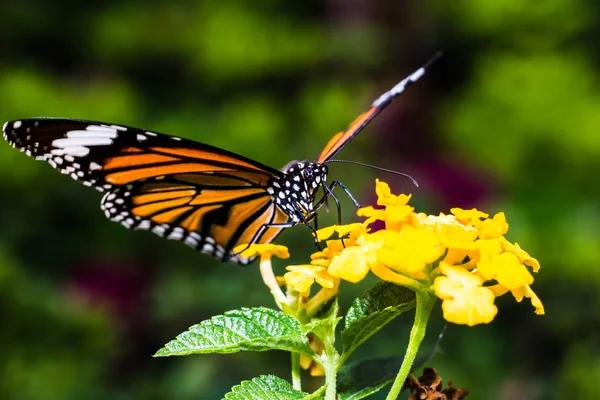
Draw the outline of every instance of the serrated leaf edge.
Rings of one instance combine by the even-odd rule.
[[[207,320],[201,322],[192,326],[186,331],[181,333],[174,339],[168,342],[154,354],[154,357],[181,356],[195,354],[228,354],[243,351],[254,351],[285,350],[297,352],[305,354],[311,357],[317,357],[309,346],[308,341],[302,331],[302,325],[291,317],[279,311],[263,307],[255,308],[244,308],[228,311],[221,315],[214,316]],[[304,345],[304,349],[287,345],[274,347],[272,341],[269,337],[252,339],[243,336],[236,332],[230,330],[222,325],[222,317],[245,319],[248,322],[261,328],[263,332],[270,334],[260,324],[244,315],[239,315],[244,313],[257,311],[265,314],[270,318],[275,318],[281,324],[290,330],[297,329],[301,336],[300,342],[288,339],[290,342]],[[224,345],[220,345],[204,334],[191,331],[196,328],[206,328],[203,324],[224,330],[228,330],[237,339],[241,338],[239,343]],[[203,349],[198,349],[190,346],[184,336],[191,334],[200,335],[210,343],[214,343],[214,347]],[[168,347],[171,345],[184,347],[189,349],[189,351],[182,350],[178,352]],[[296,335],[286,335],[281,337],[271,336],[270,337],[286,342],[286,338],[292,338]],[[278,316],[282,316],[285,318],[277,319]]]

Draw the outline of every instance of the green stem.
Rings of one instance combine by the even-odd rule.
[[[336,379],[339,355],[333,346],[331,346],[326,343],[326,358],[324,361],[326,393],[325,394],[325,400],[336,400]]]
[[[300,354],[296,352],[291,352],[291,359],[292,367],[291,365],[292,384],[294,389],[298,390],[302,390],[301,385],[302,387],[301,381],[300,358]]]
[[[401,366],[386,400],[396,400],[411,369],[421,343],[425,335],[428,318],[437,298],[428,292],[416,291],[416,304],[415,319],[410,334],[408,346]]]

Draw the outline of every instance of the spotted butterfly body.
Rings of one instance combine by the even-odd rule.
[[[332,190],[338,182],[327,185],[327,163],[409,84],[420,78],[426,70],[422,67],[379,98],[368,111],[357,118],[348,128],[331,139],[315,162],[306,161],[292,162],[281,171],[228,151],[198,142],[126,126],[74,119],[44,118],[23,119],[7,122],[3,128],[4,139],[34,159],[46,161],[54,168],[80,182],[105,193],[100,206],[109,219],[120,223],[130,229],[149,230],[162,237],[181,241],[195,249],[222,259],[242,264],[248,264],[253,259],[243,257],[232,249],[242,244],[271,242],[284,228],[302,223],[308,225],[329,196],[334,196]]]

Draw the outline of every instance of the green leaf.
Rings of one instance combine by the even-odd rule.
[[[363,389],[353,393],[339,393],[338,396],[340,400],[357,400],[365,398],[375,393],[392,382],[392,380],[386,380],[386,381],[377,385],[369,386]]]
[[[314,392],[307,396],[304,400],[320,400],[324,399],[325,392],[326,390],[326,386],[322,386]]]
[[[412,290],[387,282],[379,282],[372,288],[366,291],[364,295],[356,299],[348,311],[346,317],[346,326],[342,333],[342,338],[344,347],[344,351],[342,355],[342,362],[346,360],[353,351],[361,344],[393,319],[402,313],[415,307],[415,294]]]
[[[178,335],[176,339],[171,341],[158,351],[154,356],[167,356],[216,353],[223,354],[245,351],[283,350],[301,353],[308,355],[312,358],[316,356],[309,346],[306,336],[297,320],[281,312],[261,307],[262,308],[245,308],[229,311],[222,315],[216,316],[191,327],[188,331]]]
[[[393,381],[400,368],[403,358],[398,356],[375,358],[351,363],[342,367],[338,374],[338,381],[337,390],[343,400],[354,400],[361,399],[378,391]]]
[[[338,323],[342,317],[338,317],[339,311],[337,297],[327,304],[325,304],[319,313],[311,319],[309,323],[302,325],[302,330],[306,333],[312,332],[322,340],[325,340],[332,335]]]
[[[292,385],[283,379],[270,375],[263,375],[248,381],[244,381],[240,384],[233,387],[231,391],[225,395],[224,400],[247,400],[251,399],[272,400],[303,400],[309,398],[310,395],[304,392],[293,389]]]
[[[374,358],[351,363],[343,366],[338,373],[338,381],[337,390],[342,400],[356,400],[364,398],[378,391],[382,388],[392,383],[396,376],[401,366],[403,359],[401,356],[392,356],[390,357]],[[446,326],[444,326],[435,343],[428,351],[419,353],[411,369],[412,372],[425,366],[431,359],[436,354],[441,351],[440,343],[445,332]]]

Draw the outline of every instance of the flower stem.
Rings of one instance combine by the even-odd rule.
[[[325,400],[337,400],[336,391],[336,385],[337,365],[339,357],[334,347],[326,344],[326,350],[325,369],[325,383],[326,387]]]
[[[287,298],[283,293],[274,275],[271,262],[270,257],[261,258],[260,265],[260,269],[261,275],[265,284],[270,290],[277,304],[280,308],[284,308],[287,304]]]
[[[428,318],[437,298],[428,292],[416,291],[416,304],[415,319],[410,334],[408,346],[401,366],[386,400],[396,400],[411,369],[421,343],[425,335]]]
[[[291,371],[293,388],[297,390],[302,390],[301,385],[300,357],[300,354],[296,352],[291,352]]]

